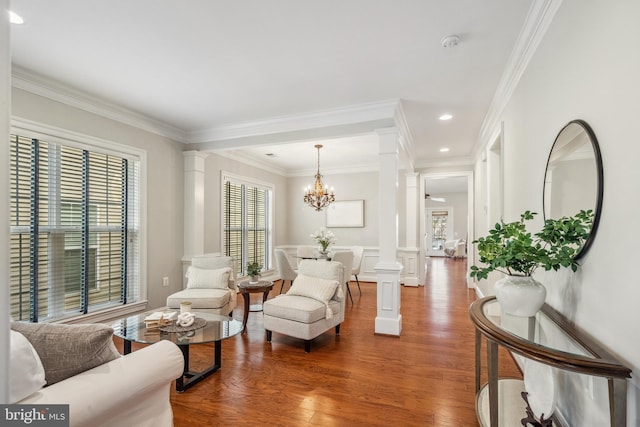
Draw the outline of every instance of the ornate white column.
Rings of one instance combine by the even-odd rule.
[[[378,188],[379,198],[379,260],[375,267],[377,278],[377,315],[375,321],[375,333],[400,336],[402,328],[402,317],[400,313],[400,276],[403,266],[397,260],[398,228],[397,208],[398,174],[398,144],[399,135],[397,129],[393,128],[376,130],[379,137],[380,159],[379,182]]]
[[[184,162],[184,258],[189,260],[192,256],[203,254],[204,250],[204,188],[205,166],[204,161],[208,154],[197,151],[183,151]]]
[[[419,173],[411,172],[405,175],[406,181],[406,222],[405,226],[406,234],[406,247],[403,251],[404,277],[403,281],[405,286],[419,286],[420,278],[418,277],[419,271],[418,260],[419,256],[418,231],[418,201],[422,199],[419,194]]]

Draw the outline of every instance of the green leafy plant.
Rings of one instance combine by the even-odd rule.
[[[486,279],[491,271],[497,271],[510,275],[530,276],[539,266],[547,270],[558,270],[562,267],[568,267],[575,271],[579,268],[575,258],[589,235],[593,221],[593,210],[582,210],[573,217],[563,217],[559,219],[547,219],[540,232],[533,234],[527,231],[525,221],[532,220],[537,213],[529,211],[523,212],[519,221],[508,223],[501,222],[495,224],[494,228],[489,231],[489,235],[473,241],[477,246],[482,266],[471,266],[471,276],[480,279]]]
[[[248,263],[246,268],[247,272],[248,275],[252,277],[259,276],[262,270],[262,265],[261,265],[257,262],[251,262],[249,263]]]

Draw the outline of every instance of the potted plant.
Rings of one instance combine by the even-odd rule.
[[[593,210],[582,210],[574,216],[546,220],[540,232],[533,234],[527,230],[525,222],[533,219],[536,213],[527,210],[521,215],[519,221],[508,223],[501,222],[495,224],[494,228],[489,231],[489,235],[473,241],[477,246],[482,266],[471,266],[470,276],[479,279],[486,279],[491,271],[499,271],[507,276],[495,283],[496,297],[506,313],[522,316],[533,316],[545,302],[546,290],[543,285],[532,278],[533,271],[541,267],[547,270],[558,270],[562,267],[570,268],[575,272],[579,266],[575,258],[589,236],[593,220]]]
[[[247,264],[247,273],[251,278],[250,283],[254,284],[259,282],[261,274],[260,274],[262,270],[262,266],[257,262],[255,261]]]
[[[324,227],[310,235],[315,241],[319,244],[320,248],[319,250],[321,258],[327,258],[328,254],[328,249],[331,244],[335,243],[335,238],[334,234],[330,231],[326,230]]]

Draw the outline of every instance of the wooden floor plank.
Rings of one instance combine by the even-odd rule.
[[[265,339],[261,313],[250,313],[247,327],[248,333],[223,341],[222,369],[184,393],[170,392],[176,427],[231,425],[297,426],[477,426],[475,411],[474,330],[468,316],[468,307],[476,298],[474,291],[466,288],[466,261],[441,258],[429,258],[426,285],[422,287],[403,287],[401,307],[403,330],[400,338],[374,334],[374,321],[376,314],[376,283],[361,283],[362,297],[358,293],[356,283],[351,284],[355,303],[349,303],[339,337],[332,330],[313,341],[311,353],[304,353],[302,341],[274,333],[271,345]],[[212,345],[198,345],[191,348],[191,362],[204,366],[212,361]],[[500,375],[522,378],[510,356],[500,349]],[[232,313],[236,319],[242,320],[242,303]]]

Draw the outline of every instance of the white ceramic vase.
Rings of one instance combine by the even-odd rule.
[[[546,295],[546,291],[545,287],[530,276],[514,276],[508,275],[495,283],[495,289],[496,297],[504,313],[522,317],[530,317],[535,315],[540,309],[545,301]]]

